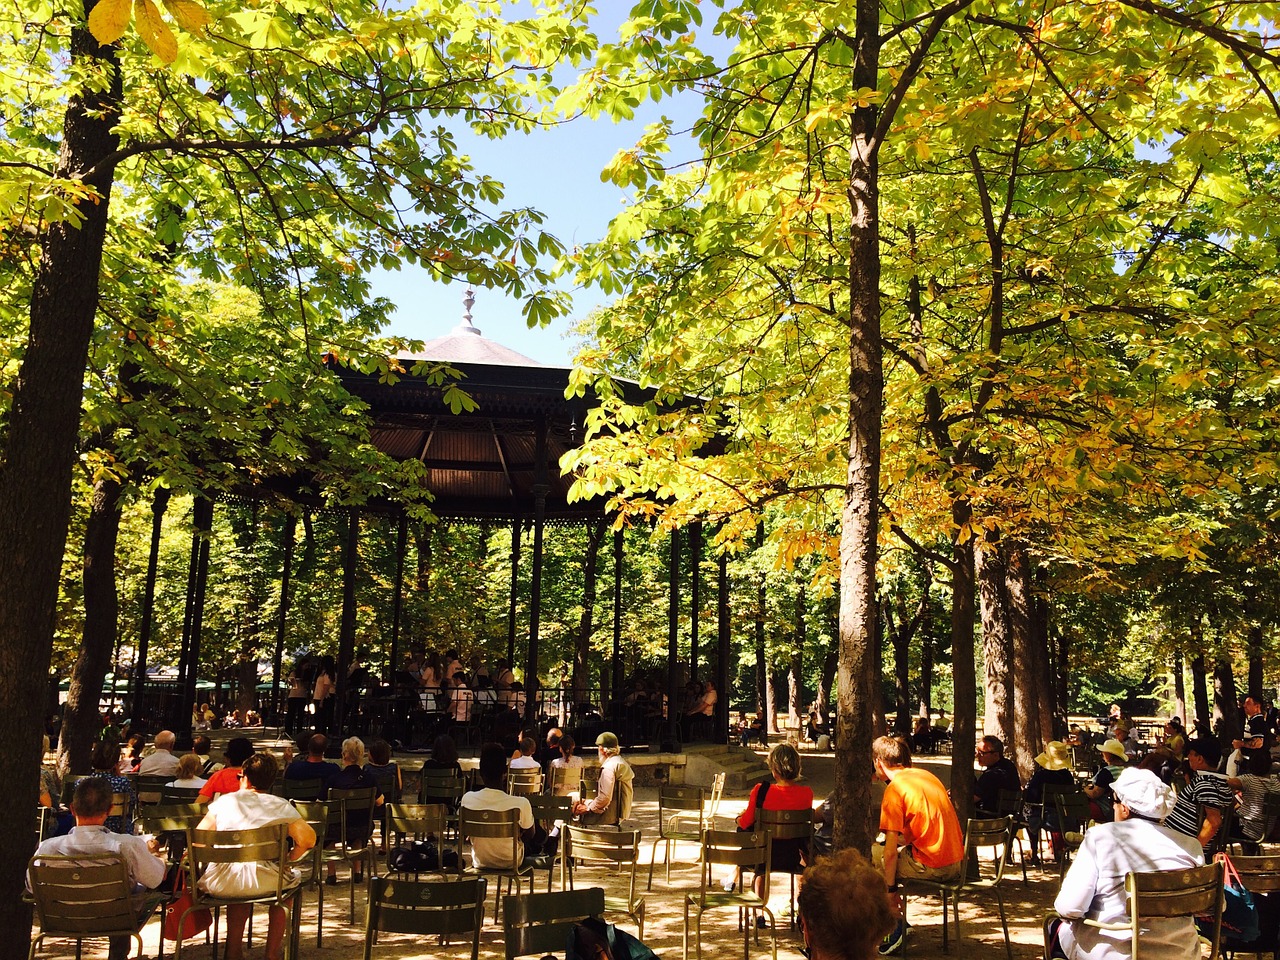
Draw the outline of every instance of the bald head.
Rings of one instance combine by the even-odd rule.
[[[172,731],[162,730],[154,738],[155,748],[170,751],[174,747],[176,740],[176,736]]]

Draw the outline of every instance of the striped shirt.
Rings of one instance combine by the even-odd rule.
[[[1199,832],[1199,805],[1223,810],[1234,806],[1235,796],[1224,776],[1208,772],[1193,772],[1191,780],[1179,794],[1176,805],[1164,824],[1167,828],[1195,838]]]

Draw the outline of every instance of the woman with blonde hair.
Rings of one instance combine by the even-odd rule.
[[[768,756],[768,764],[774,783],[757,783],[752,789],[747,807],[737,819],[738,829],[749,830],[754,829],[759,810],[812,810],[814,803],[813,791],[808,787],[797,783],[801,776],[801,758],[794,746],[784,742],[774,746]],[[770,870],[781,873],[799,873],[803,867],[803,860],[808,858],[808,851],[800,840],[772,840]],[[763,874],[757,874],[752,883],[757,895],[765,896]],[[763,917],[758,917],[758,922],[763,922]]]

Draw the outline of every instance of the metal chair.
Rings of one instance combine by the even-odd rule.
[[[137,803],[141,806],[162,802],[162,792],[168,782],[175,778],[169,775],[153,775],[138,775],[135,782],[135,788],[137,792]]]
[[[295,863],[295,867],[300,868],[302,891],[311,885],[317,888],[317,905],[316,944],[317,948],[322,947],[324,891],[325,872],[323,866],[324,842],[329,822],[329,805],[322,801],[293,801],[293,805],[300,815],[316,833],[317,841],[306,860]]]
[[[281,797],[288,800],[315,801],[321,799],[324,789],[324,782],[319,779],[295,779],[279,778],[273,786],[272,792]]]
[[[459,809],[457,852],[459,865],[464,873],[496,879],[495,890],[495,921],[497,917],[503,881],[507,881],[507,891],[515,882],[517,894],[523,892],[523,881],[527,876],[530,881],[530,893],[533,885],[532,868],[523,864],[522,830],[517,809],[499,810],[477,810],[463,807]],[[463,857],[463,844],[469,840],[474,844],[475,839],[509,841],[511,845],[510,867],[484,867],[466,866]]]
[[[507,772],[507,793],[516,796],[534,796],[543,792],[543,786],[544,776],[541,770],[527,769],[514,769]]]
[[[505,896],[503,903],[503,922],[506,960],[529,955],[541,956],[564,951],[570,930],[586,916],[601,918],[605,905],[604,889],[599,886],[580,890]]]
[[[1013,830],[1012,818],[969,819],[965,832],[964,855],[961,863],[965,865],[958,877],[948,880],[899,877],[899,882],[912,886],[922,886],[940,893],[942,902],[943,928],[943,951],[948,950],[947,900],[952,899],[956,941],[960,940],[959,903],[962,892],[994,891],[997,899],[1008,959],[1012,960],[1012,951],[1002,893],[1000,887],[1010,854]],[[977,855],[978,849],[997,846],[1000,850],[992,873],[984,875],[982,871],[983,861]]]
[[[559,824],[567,824],[572,818],[572,803],[571,798],[540,794],[528,796],[535,822],[542,825],[549,833]],[[562,855],[562,851],[553,854],[539,853],[530,860],[533,871],[547,870],[547,891],[551,892],[552,874]]]
[[[377,792],[375,787],[345,789],[329,789],[328,794],[329,829],[326,834],[332,834],[337,825],[337,843],[335,847],[326,843],[322,858],[326,866],[331,863],[344,863],[350,867],[349,882],[349,924],[355,924],[355,887],[357,880],[357,867],[361,879],[372,876],[377,867],[375,849],[372,840],[372,833]],[[365,821],[367,828],[361,836],[353,827],[353,819]]]
[[[1079,792],[1054,794],[1054,801],[1058,815],[1059,828],[1062,839],[1062,855],[1059,859],[1060,874],[1064,875],[1073,850],[1078,849],[1083,841],[1083,835],[1091,818],[1091,813],[1088,797]],[[1069,830],[1070,825],[1079,823],[1080,828],[1078,835],[1074,838],[1069,835],[1075,831]]]
[[[1229,954],[1238,952],[1259,954],[1265,952],[1271,952],[1274,959],[1280,950],[1280,932],[1265,921],[1269,913],[1264,908],[1264,901],[1258,898],[1280,897],[1280,857],[1270,856],[1232,856],[1231,861],[1244,885],[1255,898],[1261,921],[1261,939],[1246,944],[1233,942],[1228,934],[1222,949]]]
[[[683,960],[688,960],[690,908],[694,909],[696,956],[701,960],[701,922],[703,913],[712,909],[735,908],[739,910],[741,923],[743,913],[748,917],[743,929],[744,943],[744,960],[749,960],[751,933],[757,929],[751,918],[758,912],[767,917],[771,936],[773,960],[777,960],[776,923],[766,901],[749,890],[725,892],[713,878],[713,867],[724,864],[741,869],[749,867],[764,875],[766,891],[769,883],[770,845],[764,832],[719,831],[708,829],[703,831],[700,858],[700,884],[698,892],[687,894],[684,899]]]
[[[763,832],[769,837],[771,844],[778,841],[799,843],[807,850],[812,839],[814,830],[812,809],[784,810],[770,810],[762,808],[756,812],[755,829]],[[796,890],[796,871],[787,870],[790,880],[790,895],[789,900],[790,922],[793,929],[798,925],[798,917],[794,907]],[[767,902],[770,898],[769,878],[766,877],[765,896]],[[774,869],[771,850],[771,866],[770,877]]]
[[[121,936],[132,937],[137,943],[139,957],[142,951],[141,930],[149,918],[151,909],[163,899],[163,895],[148,898],[141,906],[134,902],[127,861],[119,854],[52,856],[36,854],[28,864],[28,877],[41,932],[32,938],[28,957],[33,960],[37,950],[46,938],[66,938],[76,940],[76,955],[79,959],[83,940]]]
[[[641,831],[584,827],[567,823],[562,832],[561,851],[561,889],[573,890],[575,870],[582,866],[602,866],[614,874],[624,871],[629,879],[625,897],[605,897],[605,912],[625,913],[637,924],[637,938],[643,940],[645,913],[645,898],[636,896],[636,879]]]
[[[704,824],[705,791],[702,787],[664,785],[659,787],[658,814],[659,835],[652,843],[649,875],[646,889],[651,891],[656,851],[659,844],[664,845],[664,864],[666,868],[666,883],[670,885],[671,844],[682,841],[701,842]],[[696,829],[681,827],[680,820],[682,815],[692,819],[696,816]]]
[[[548,793],[557,796],[567,796],[579,788],[581,768],[568,766],[562,767],[552,766],[546,784]]]
[[[195,804],[200,796],[200,787],[179,787],[165,786],[161,788],[159,804],[163,805],[182,804]]]
[[[287,826],[283,823],[246,830],[203,830],[192,828],[187,830],[188,889],[192,896],[192,904],[180,917],[180,923],[194,910],[205,908],[218,912],[224,907],[236,904],[277,906],[290,910],[289,932],[285,939],[285,957],[292,957],[296,954],[301,897],[301,885],[290,868]],[[242,896],[220,896],[201,889],[200,882],[211,867],[221,864],[241,864],[245,863],[271,863],[275,868],[275,887],[262,893]],[[180,960],[183,941],[178,939],[175,946],[175,960]]]
[[[1023,814],[1023,804],[1021,791],[1000,789],[997,798],[997,812],[1002,816],[1009,816],[1013,824],[1012,837],[1018,846],[1019,860],[1024,884],[1028,883],[1026,868],[1026,855],[1021,838],[1021,832],[1026,826],[1026,820]]]
[[[1127,874],[1125,883],[1130,917],[1129,923],[1109,923],[1087,919],[1082,923],[1106,930],[1131,932],[1131,960],[1140,960],[1140,951],[1142,920],[1154,918],[1189,918],[1212,916],[1213,934],[1208,939],[1210,950],[1209,960],[1216,960],[1220,948],[1222,915],[1224,903],[1223,882],[1223,864],[1216,862],[1199,867]]]
[[[208,810],[201,804],[153,804],[140,811],[139,820],[143,833],[152,835],[165,844],[167,862],[171,865],[178,863],[185,848],[186,831],[198,826]],[[174,842],[180,838],[180,842]]]
[[[450,935],[466,933],[471,934],[471,960],[477,960],[487,887],[485,879],[445,881],[421,881],[375,876],[369,883],[369,898],[365,925],[364,960],[370,960],[378,932],[414,934],[418,936],[439,935],[447,939]]]
[[[424,840],[429,836],[435,836],[437,840],[437,850],[443,851],[442,837],[447,819],[447,811],[443,804],[410,804],[394,803],[388,804],[384,825],[388,836],[395,833],[396,839],[395,850],[400,849],[402,839],[407,836],[412,837],[414,841]],[[391,869],[391,860],[393,853],[388,854],[388,872],[403,876],[405,872]],[[415,880],[422,872],[438,872],[433,870],[413,872]]]

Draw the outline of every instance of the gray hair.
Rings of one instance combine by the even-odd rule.
[[[353,736],[343,741],[341,749],[342,760],[348,763],[357,764],[364,758],[365,750],[365,745],[361,739]]]

